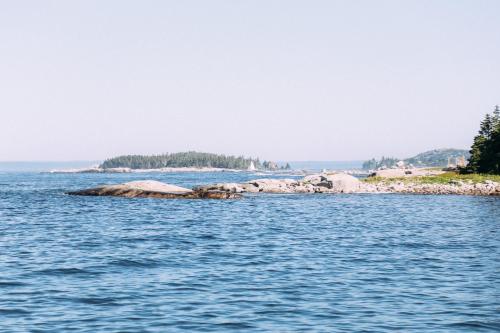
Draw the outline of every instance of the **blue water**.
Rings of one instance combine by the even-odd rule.
[[[260,195],[224,201],[141,199],[66,196],[63,192],[97,185],[148,178],[186,186],[221,181],[239,181],[257,177],[246,173],[120,175],[76,174],[0,173],[0,332],[407,332],[499,332],[500,326],[500,198],[456,196],[362,195]]]

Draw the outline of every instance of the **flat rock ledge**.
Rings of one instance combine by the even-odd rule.
[[[221,191],[231,193],[391,193],[414,194],[424,194],[433,195],[442,194],[465,195],[500,196],[500,183],[489,181],[474,184],[466,182],[457,181],[453,181],[448,184],[423,184],[418,182],[384,181],[374,183],[361,181],[357,178],[347,174],[341,173],[325,173],[306,176],[301,180],[285,179],[260,179],[249,181],[245,183],[222,183],[196,187],[195,190],[208,191]]]
[[[68,192],[69,195],[92,196],[112,196],[134,198],[152,198],[175,199],[232,199],[241,198],[240,194],[214,190],[205,190],[201,189],[193,190],[155,181],[136,181],[127,183],[112,185],[106,185],[98,187],[76,191]]]

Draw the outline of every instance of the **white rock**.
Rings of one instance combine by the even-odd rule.
[[[331,188],[333,192],[342,193],[349,193],[358,192],[361,188],[361,183],[359,179],[353,176],[343,173],[337,173],[339,174],[326,175],[326,180],[332,183],[332,187]]]
[[[128,188],[142,190],[146,191],[165,192],[180,192],[184,193],[193,191],[192,190],[174,185],[163,183],[158,181],[150,180],[144,180],[142,181],[133,181],[118,185],[116,186],[123,186]]]

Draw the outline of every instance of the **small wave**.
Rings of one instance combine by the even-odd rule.
[[[74,268],[56,268],[52,269],[46,269],[35,272],[38,274],[59,276],[60,275],[91,275],[95,274],[95,273],[88,271],[84,269]]]
[[[12,287],[16,287],[27,286],[28,284],[23,282],[11,281],[0,281],[0,288]]]
[[[217,239],[217,236],[209,234],[205,234],[207,235],[202,235],[197,237],[198,239],[209,240],[213,240]]]
[[[467,322],[454,323],[447,326],[454,327],[460,327],[472,329],[473,328],[478,328],[489,329],[496,330],[494,331],[500,330],[500,322],[493,322],[473,321],[465,321]]]
[[[222,327],[226,329],[250,329],[255,328],[255,326],[251,324],[243,322],[226,322],[222,323],[216,324],[216,326]]]
[[[117,301],[115,299],[107,297],[80,297],[82,298],[77,298],[73,299],[74,301],[85,304],[94,305],[103,305],[114,306],[119,305]]]
[[[18,314],[23,315],[30,314],[30,312],[26,310],[22,309],[12,309],[0,308],[0,314],[5,315],[16,315]]]
[[[121,260],[110,261],[109,265],[125,267],[142,267],[146,268],[155,267],[159,265],[157,261],[149,259],[145,260],[137,261],[139,260],[123,259],[119,259]]]

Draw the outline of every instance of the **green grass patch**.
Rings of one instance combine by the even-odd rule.
[[[429,184],[448,184],[459,181],[463,182],[476,183],[480,183],[484,182],[488,180],[491,181],[500,182],[500,175],[478,174],[459,174],[455,172],[447,172],[440,175],[427,176],[409,177],[384,178],[382,177],[369,177],[362,180],[368,183],[388,183],[401,182],[406,183]]]

